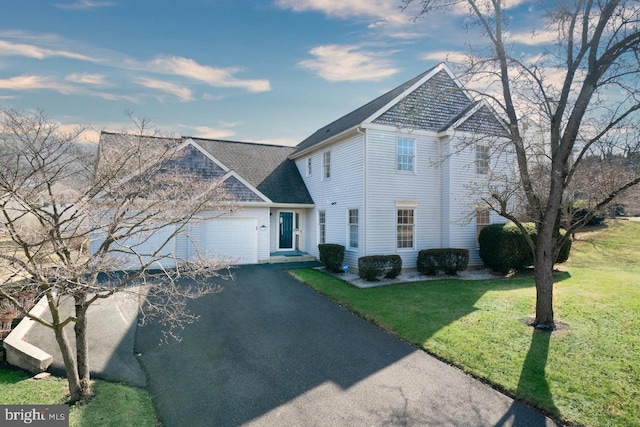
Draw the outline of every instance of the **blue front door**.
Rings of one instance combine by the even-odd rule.
[[[279,215],[279,249],[293,249],[293,212],[280,212]]]

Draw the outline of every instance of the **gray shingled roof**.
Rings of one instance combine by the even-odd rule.
[[[434,67],[408,81],[348,114],[321,128],[297,145],[295,152],[293,154],[297,153],[315,145],[344,131],[359,125],[409,88],[434,69]]]
[[[287,157],[296,149],[292,147],[250,143],[192,138],[190,138],[226,166],[235,172],[275,203],[312,204],[314,203],[294,162]]]
[[[478,101],[473,101],[449,74],[445,70],[441,69],[420,86],[375,119],[373,123],[396,126],[404,128],[437,131],[446,130],[475,107]],[[345,131],[361,124],[380,110],[436,68],[433,67],[372,101],[320,129],[300,143],[296,148],[295,154],[309,148]],[[485,131],[491,134],[504,134],[504,128],[497,117],[488,108],[483,107],[471,117],[473,123],[463,124],[459,130]]]
[[[275,203],[298,204],[313,204],[313,201],[294,162],[287,157],[296,149],[291,147],[251,143],[183,137],[179,138],[150,137],[143,137],[145,142],[156,144],[167,144],[183,142],[191,139],[228,168],[233,171]],[[189,171],[204,179],[218,178],[226,174],[224,170],[198,150],[192,147],[186,147],[182,155],[173,161],[179,167]],[[263,200],[250,190],[240,181],[232,177],[225,181],[225,187],[236,195],[239,201],[248,202],[262,202]],[[121,138],[122,134],[101,132],[100,144],[108,144]]]

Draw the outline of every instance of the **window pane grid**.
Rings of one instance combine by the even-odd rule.
[[[319,211],[319,220],[318,218],[319,226],[319,243],[323,244],[326,243],[326,224],[325,226],[326,219],[326,215],[325,211]]]
[[[414,145],[414,141],[405,139],[397,139],[397,171],[405,171],[414,172],[414,160],[415,156]]]
[[[348,217],[349,231],[349,247],[354,248],[358,248],[358,209],[349,209],[348,213],[349,219]]]
[[[326,178],[330,178],[331,174],[331,155],[330,151],[328,151],[323,153],[323,177]]]
[[[478,145],[476,148],[476,162],[477,174],[485,175],[489,173],[490,164],[489,155],[489,148],[486,146]]]
[[[397,214],[397,248],[401,249],[404,248],[413,248],[414,234],[414,213],[413,209],[398,209]]]

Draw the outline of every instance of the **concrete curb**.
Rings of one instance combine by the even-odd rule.
[[[24,339],[29,331],[37,323],[31,319],[25,316],[19,323],[4,340],[3,345],[6,355],[6,361],[10,364],[34,373],[46,371],[53,361],[53,356],[25,341]],[[29,314],[40,317],[44,312],[48,308],[46,298],[41,298],[39,302],[32,308]]]

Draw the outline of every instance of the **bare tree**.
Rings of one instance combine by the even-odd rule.
[[[185,231],[188,223],[228,212],[231,202],[219,181],[190,174],[181,162],[184,150],[179,139],[148,137],[148,121],[137,120],[138,130],[127,134],[110,134],[103,138],[99,147],[89,150],[77,142],[83,128],[65,134],[41,112],[29,114],[8,110],[3,112],[0,125],[0,236],[3,246],[0,256],[0,294],[34,321],[52,329],[61,352],[69,384],[70,401],[84,400],[92,395],[87,331],[88,308],[95,302],[118,293],[128,293],[143,300],[143,318],[157,316],[166,327],[167,334],[175,336],[175,329],[195,320],[186,307],[186,301],[220,289],[210,281],[198,280],[199,285],[185,286],[181,278],[201,279],[214,276],[227,278],[230,274],[219,272],[229,266],[228,260],[201,256],[188,260],[178,259],[168,246]],[[33,292],[46,299],[49,310],[46,316],[34,316],[18,303],[23,292]],[[74,325],[76,348],[72,348],[65,331],[66,325]],[[66,300],[73,304],[73,313],[63,309]],[[163,268],[169,261],[175,268]]]
[[[534,254],[537,297],[534,327],[554,329],[553,294],[553,266],[564,240],[593,215],[640,181],[640,170],[637,165],[599,188],[599,192],[591,195],[592,214],[567,225],[569,232],[562,238],[558,232],[577,183],[576,177],[587,168],[586,159],[603,146],[621,154],[627,144],[637,156],[639,133],[636,125],[640,108],[640,34],[639,30],[640,8],[637,1],[613,0],[609,1],[571,0],[552,2],[530,2],[530,14],[538,14],[537,26],[531,35],[549,34],[554,41],[529,55],[522,55],[516,47],[517,42],[509,30],[509,2],[502,0],[402,0],[402,8],[418,7],[416,18],[443,10],[466,8],[471,29],[481,31],[482,37],[474,38],[464,75],[473,81],[481,94],[491,100],[495,108],[503,114],[508,128],[508,139],[517,163],[518,182],[527,212],[537,224],[537,241],[528,240]],[[487,202],[499,214],[521,226],[520,218],[512,208],[516,191],[495,192]],[[529,122],[527,118],[534,118],[543,133],[543,138],[530,138],[525,128]]]

